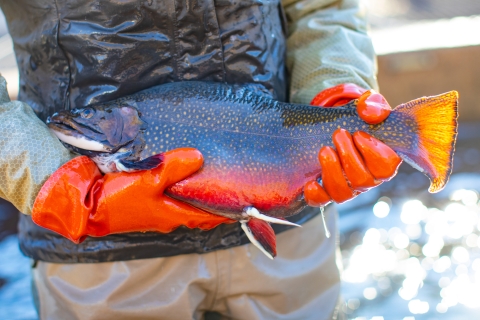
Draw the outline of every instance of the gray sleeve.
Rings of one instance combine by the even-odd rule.
[[[72,155],[55,137],[51,135],[45,124],[39,119],[28,105],[19,101],[10,101],[7,91],[5,79],[0,76],[0,180],[0,197],[10,202],[20,211],[26,214],[30,214],[36,197],[40,189],[49,176],[60,166],[71,159]]]
[[[371,40],[366,32],[367,24],[365,18],[365,13],[361,8],[358,0],[284,0],[283,3],[289,23],[287,46],[287,65],[290,76],[290,101],[297,103],[309,103],[318,92],[338,84],[347,83],[354,83],[366,89],[377,89],[376,70],[376,59]]]

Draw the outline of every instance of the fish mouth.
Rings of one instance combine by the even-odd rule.
[[[51,127],[55,127],[62,131],[77,132],[81,135],[85,136],[89,133],[95,135],[95,134],[102,135],[104,133],[94,129],[93,127],[82,124],[73,120],[77,117],[70,117],[66,115],[61,112],[52,115],[47,118],[46,122],[47,126]]]
[[[111,152],[113,149],[97,141],[90,139],[84,135],[80,129],[75,125],[71,122],[67,123],[64,121],[57,121],[53,118],[49,117],[46,122],[49,129],[66,147],[71,146],[75,148],[69,148],[73,151],[79,153],[77,149],[89,151],[104,152]]]

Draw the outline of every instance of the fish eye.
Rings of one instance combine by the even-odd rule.
[[[81,112],[81,116],[82,118],[86,118],[87,119],[92,117],[94,113],[94,110],[92,109],[86,109]]]

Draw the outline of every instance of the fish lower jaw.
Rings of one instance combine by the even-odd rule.
[[[90,140],[82,136],[77,137],[71,136],[61,132],[51,129],[49,129],[58,139],[65,143],[81,149],[92,151],[106,152],[110,151],[104,145],[96,141]]]

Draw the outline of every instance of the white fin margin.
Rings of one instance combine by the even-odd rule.
[[[261,213],[255,208],[253,207],[248,207],[244,209],[244,211],[248,217],[256,218],[267,222],[286,225],[300,227],[302,226],[289,221],[268,216]]]
[[[255,238],[253,234],[247,224],[247,221],[240,221],[241,225],[241,227],[253,245],[255,245],[261,251],[269,258],[273,260],[274,258],[271,254],[267,252],[264,248]]]

